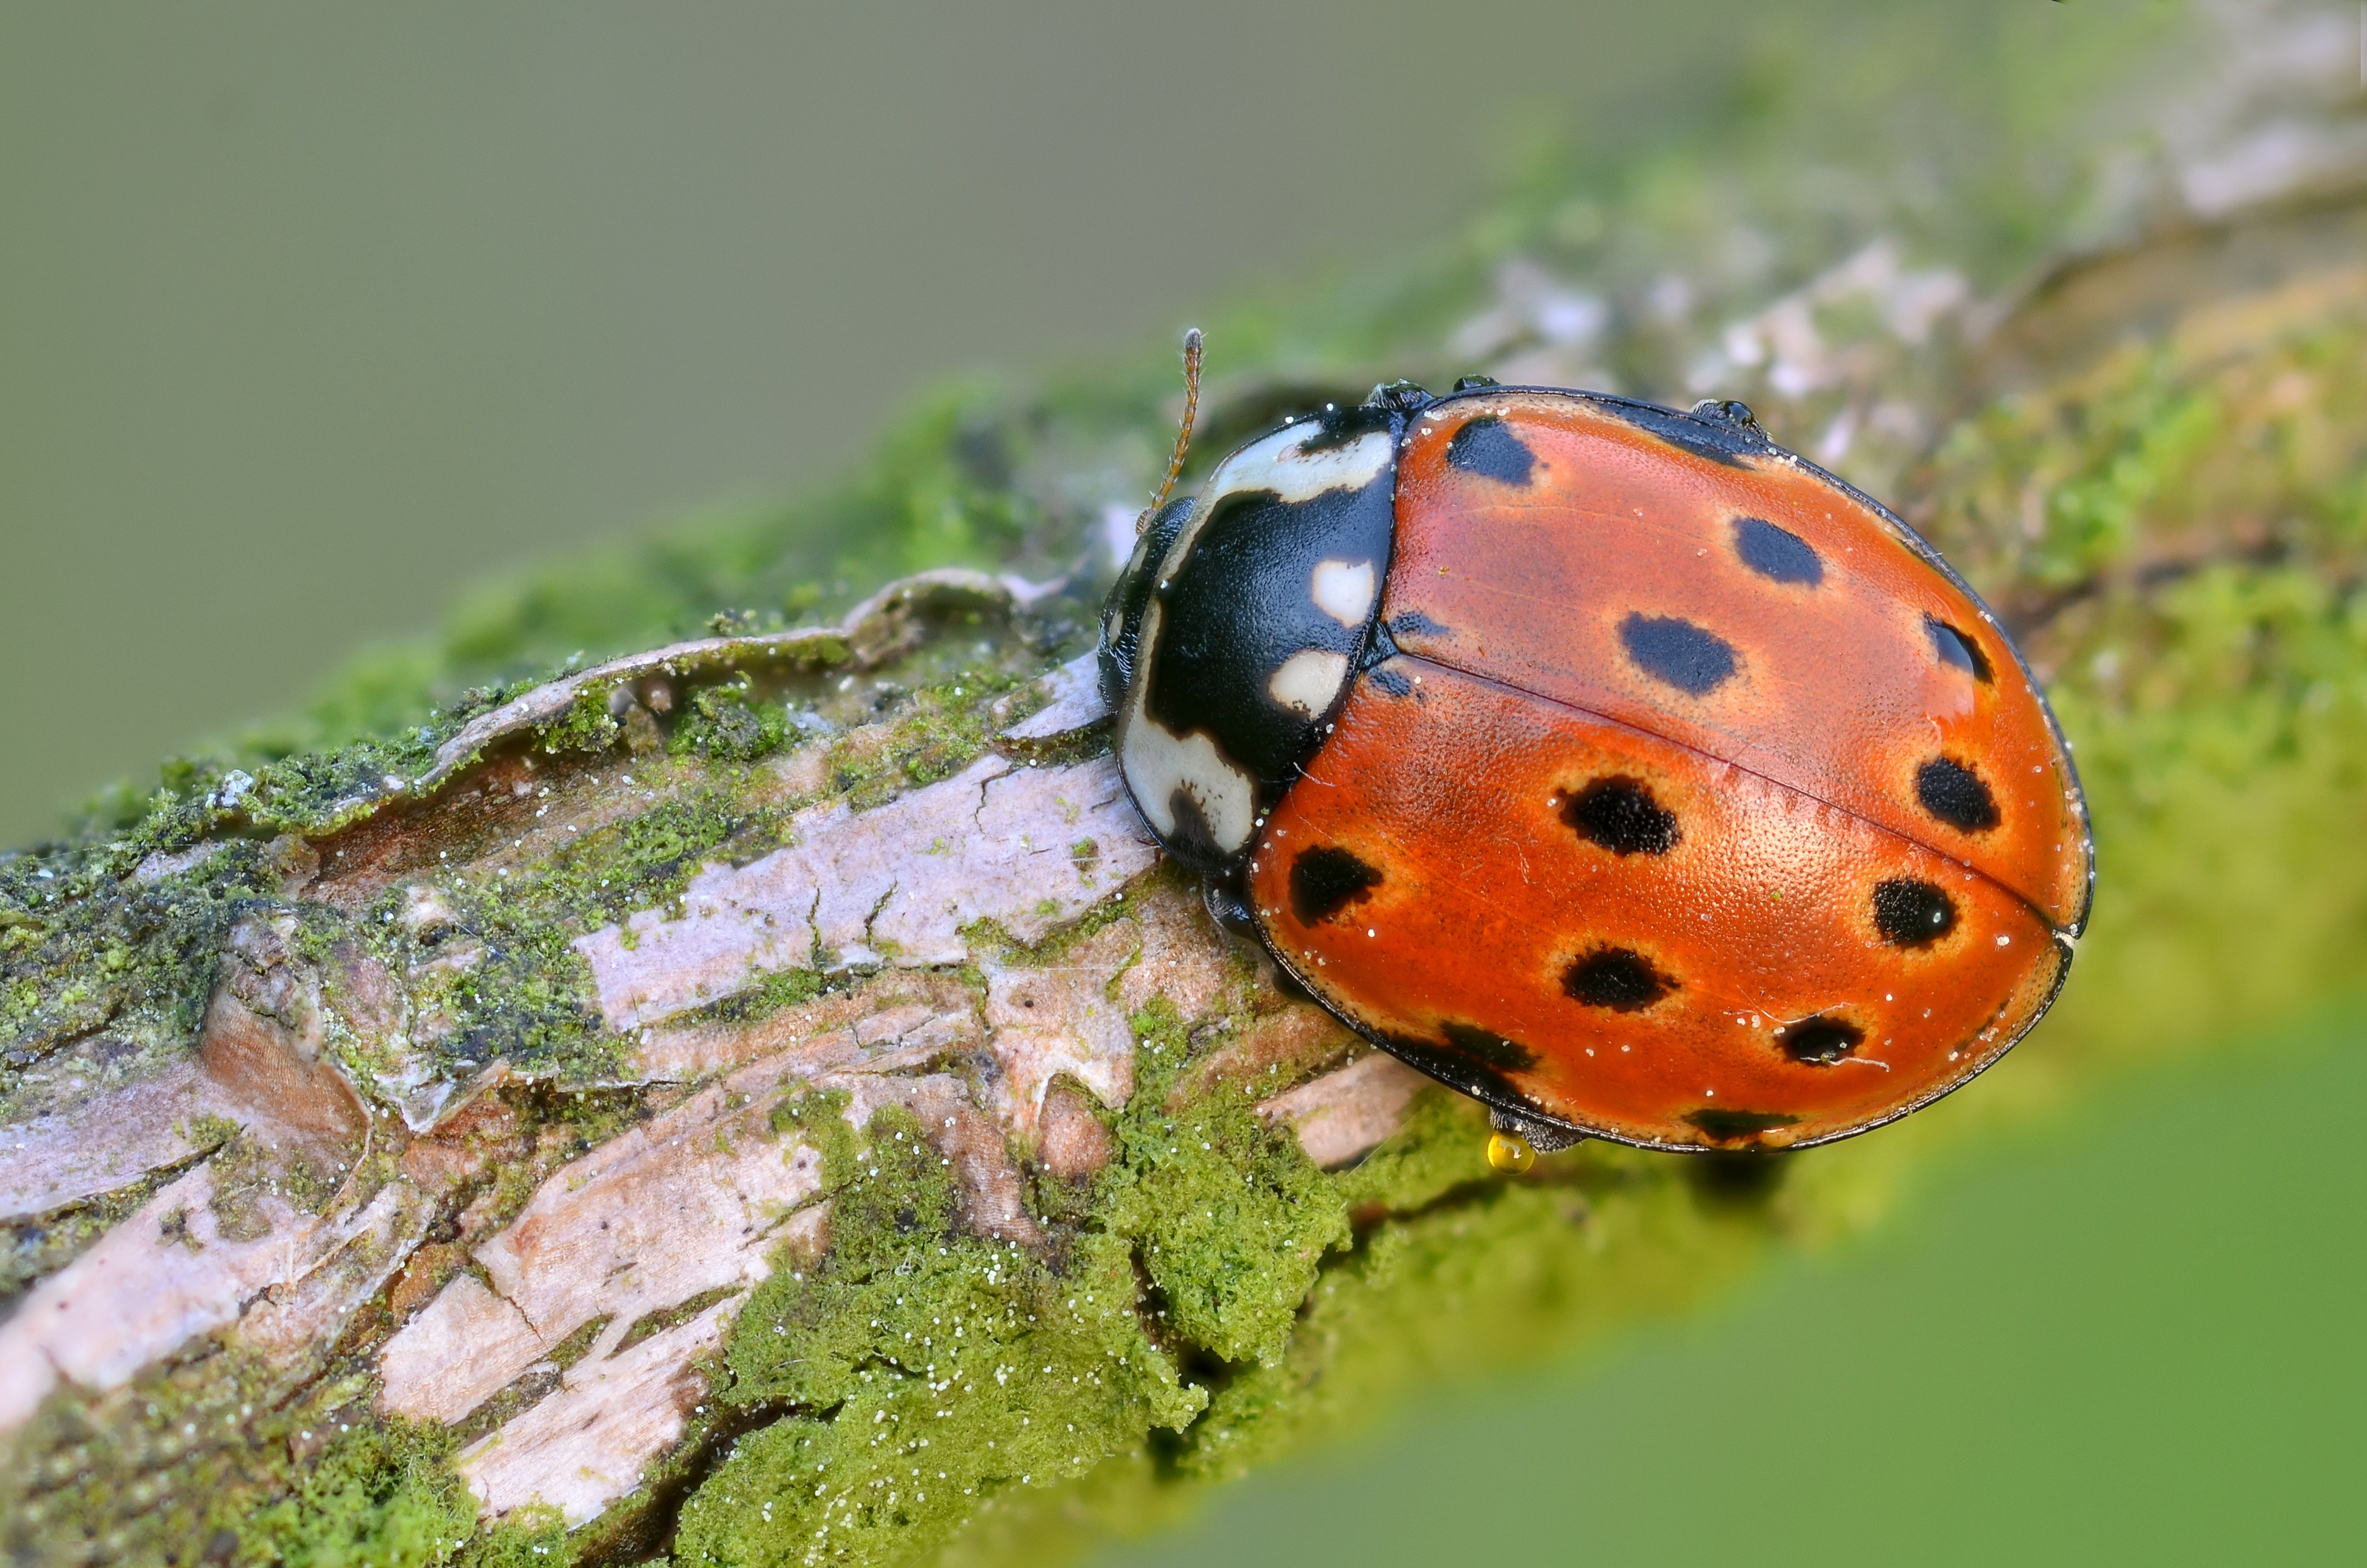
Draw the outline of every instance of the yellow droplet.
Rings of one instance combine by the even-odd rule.
[[[1535,1164],[1536,1153],[1533,1146],[1523,1138],[1516,1133],[1498,1131],[1491,1134],[1487,1150],[1489,1162],[1496,1170],[1513,1175],[1524,1173]]]

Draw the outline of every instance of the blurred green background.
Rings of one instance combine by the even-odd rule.
[[[1897,4],[1501,3],[1482,9],[1370,0],[1358,5],[708,6],[107,7],[0,4],[0,844],[40,835],[74,795],[296,699],[356,648],[429,625],[459,587],[493,569],[686,511],[816,483],[857,460],[895,408],[948,372],[1034,369],[1162,340],[1215,299],[1423,245],[1481,210],[1534,145],[1574,143],[1607,162],[1726,109],[1772,39],[1797,51],[1901,13]],[[2297,1114],[2367,1092],[2367,1013],[2323,1015],[2220,1065],[2166,1074],[1950,1157],[1874,1236],[1768,1272],[1699,1321],[1635,1336],[1507,1386],[1443,1392],[1357,1448],[1253,1479],[1184,1531],[1108,1552],[1105,1562],[1639,1562],[1698,1552],[1782,1562],[2356,1559],[2367,1538],[2346,1486],[2366,1456],[2367,1357],[2357,1333],[2367,1159],[2344,1127]],[[1935,25],[1989,6],[2047,13],[2041,0],[1931,4]]]
[[[1637,1333],[1517,1381],[1428,1397],[1365,1443],[1253,1476],[1183,1529],[1102,1555],[1100,1568],[1354,1562],[1376,1568],[1503,1560],[1546,1564],[1642,1563],[1699,1557],[1786,1564],[2360,1562],[2367,1545],[2358,1493],[2367,1381],[2359,1306],[2367,1297],[2367,1153],[2355,1139],[2295,1136],[2296,1108],[2367,1099],[2367,1020],[2354,1012],[2306,1021],[2236,1066],[2187,1074],[1940,1164],[1924,1192],[1874,1235],[1831,1254],[1789,1258],[1698,1320]]]
[[[64,804],[175,748],[297,700],[360,642],[417,631],[485,570],[693,509],[819,482],[861,456],[896,406],[950,371],[1028,369],[1171,335],[1218,291],[1420,244],[1486,199],[1490,157],[1541,133],[1637,140],[1727,88],[1749,44],[1734,6],[1694,0],[1642,8],[1516,0],[1473,17],[1412,0],[1353,4],[706,5],[680,11],[613,4],[118,6],[0,3],[0,844],[53,830]],[[1793,4],[1804,19],[1850,7]]]

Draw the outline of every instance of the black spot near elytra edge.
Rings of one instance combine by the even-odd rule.
[[[1455,1051],[1501,1072],[1526,1071],[1534,1067],[1538,1060],[1536,1053],[1520,1043],[1461,1022],[1449,1021],[1442,1024],[1441,1029],[1450,1046]]]
[[[1302,926],[1312,926],[1333,916],[1352,902],[1363,902],[1370,897],[1370,890],[1384,881],[1382,873],[1347,850],[1333,846],[1319,846],[1300,852],[1293,862],[1288,878],[1292,912]]]
[[[1581,836],[1615,854],[1625,856],[1638,853],[1663,855],[1672,849],[1680,838],[1675,814],[1659,805],[1643,781],[1622,775],[1598,778],[1566,798],[1560,812],[1561,820]]]
[[[1648,674],[1695,697],[1708,694],[1732,676],[1738,665],[1732,646],[1707,631],[1680,618],[1648,617],[1632,611],[1621,624],[1621,639],[1631,660]]]
[[[1954,903],[1942,888],[1915,879],[1889,879],[1877,884],[1873,894],[1873,911],[1875,926],[1885,941],[1897,947],[1918,948],[1931,945],[1952,932],[1958,921]]]
[[[1797,1123],[1801,1118],[1790,1114],[1712,1108],[1706,1108],[1687,1114],[1683,1119],[1711,1139],[1720,1142],[1734,1141]]]
[[[1778,1028],[1773,1038],[1782,1050],[1795,1061],[1806,1064],[1830,1065],[1845,1060],[1864,1039],[1864,1030],[1844,1019],[1819,1016]]]
[[[1376,687],[1387,695],[1396,698],[1403,698],[1412,692],[1412,684],[1409,678],[1398,671],[1387,669],[1371,671],[1370,677]]]
[[[1531,481],[1535,460],[1532,453],[1500,416],[1490,415],[1474,417],[1461,426],[1448,442],[1445,457],[1449,467],[1516,486],[1526,486]]]
[[[1410,610],[1393,617],[1387,624],[1387,631],[1399,637],[1427,635],[1432,636],[1453,636],[1451,630],[1417,610]]]
[[[1533,1107],[1534,1102],[1498,1067],[1444,1042],[1411,1036],[1389,1035],[1381,1038],[1381,1043],[1394,1055],[1434,1079],[1488,1104]]]
[[[1799,537],[1761,518],[1744,517],[1734,520],[1735,547],[1745,566],[1774,582],[1818,586],[1825,574],[1821,558],[1812,546]]]
[[[1974,833],[1996,827],[2001,819],[1992,792],[1975,771],[1954,759],[1943,756],[1931,758],[1920,766],[1916,778],[1917,797],[1925,810],[1935,818],[1964,832]]]
[[[1927,613],[1923,618],[1923,625],[1936,657],[1942,663],[1970,674],[1979,682],[1987,684],[1993,680],[1992,668],[1987,656],[1971,636],[1952,624]]]
[[[1656,1003],[1677,987],[1677,982],[1658,971],[1645,957],[1628,949],[1606,948],[1583,955],[1569,965],[1561,979],[1566,994],[1583,1004],[1623,1013],[1641,1010]]]

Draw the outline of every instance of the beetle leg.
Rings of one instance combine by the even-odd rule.
[[[1584,1141],[1587,1134],[1541,1120],[1519,1116],[1491,1106],[1489,1109],[1490,1125],[1494,1131],[1521,1138],[1538,1153],[1552,1153]]]
[[[1237,879],[1209,879],[1204,881],[1204,902],[1210,917],[1221,927],[1232,935],[1252,941],[1258,940],[1259,933],[1251,909]]]

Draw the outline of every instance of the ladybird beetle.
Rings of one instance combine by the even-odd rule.
[[[1500,1168],[1587,1136],[1682,1151],[1799,1148],[1863,1131],[1936,1099],[1992,1062],[2035,1024],[2061,986],[2091,900],[2092,845],[2071,756],[2034,678],[1990,612],[1929,544],[1879,503],[1771,442],[1741,403],[1707,402],[1683,413],[1610,395],[1466,380],[1442,398],[1403,382],[1263,434],[1224,458],[1196,497],[1155,503],[1104,612],[1099,668],[1126,789],[1160,845],[1206,881],[1212,912],[1262,943],[1284,974],[1366,1040],[1491,1108]]]

